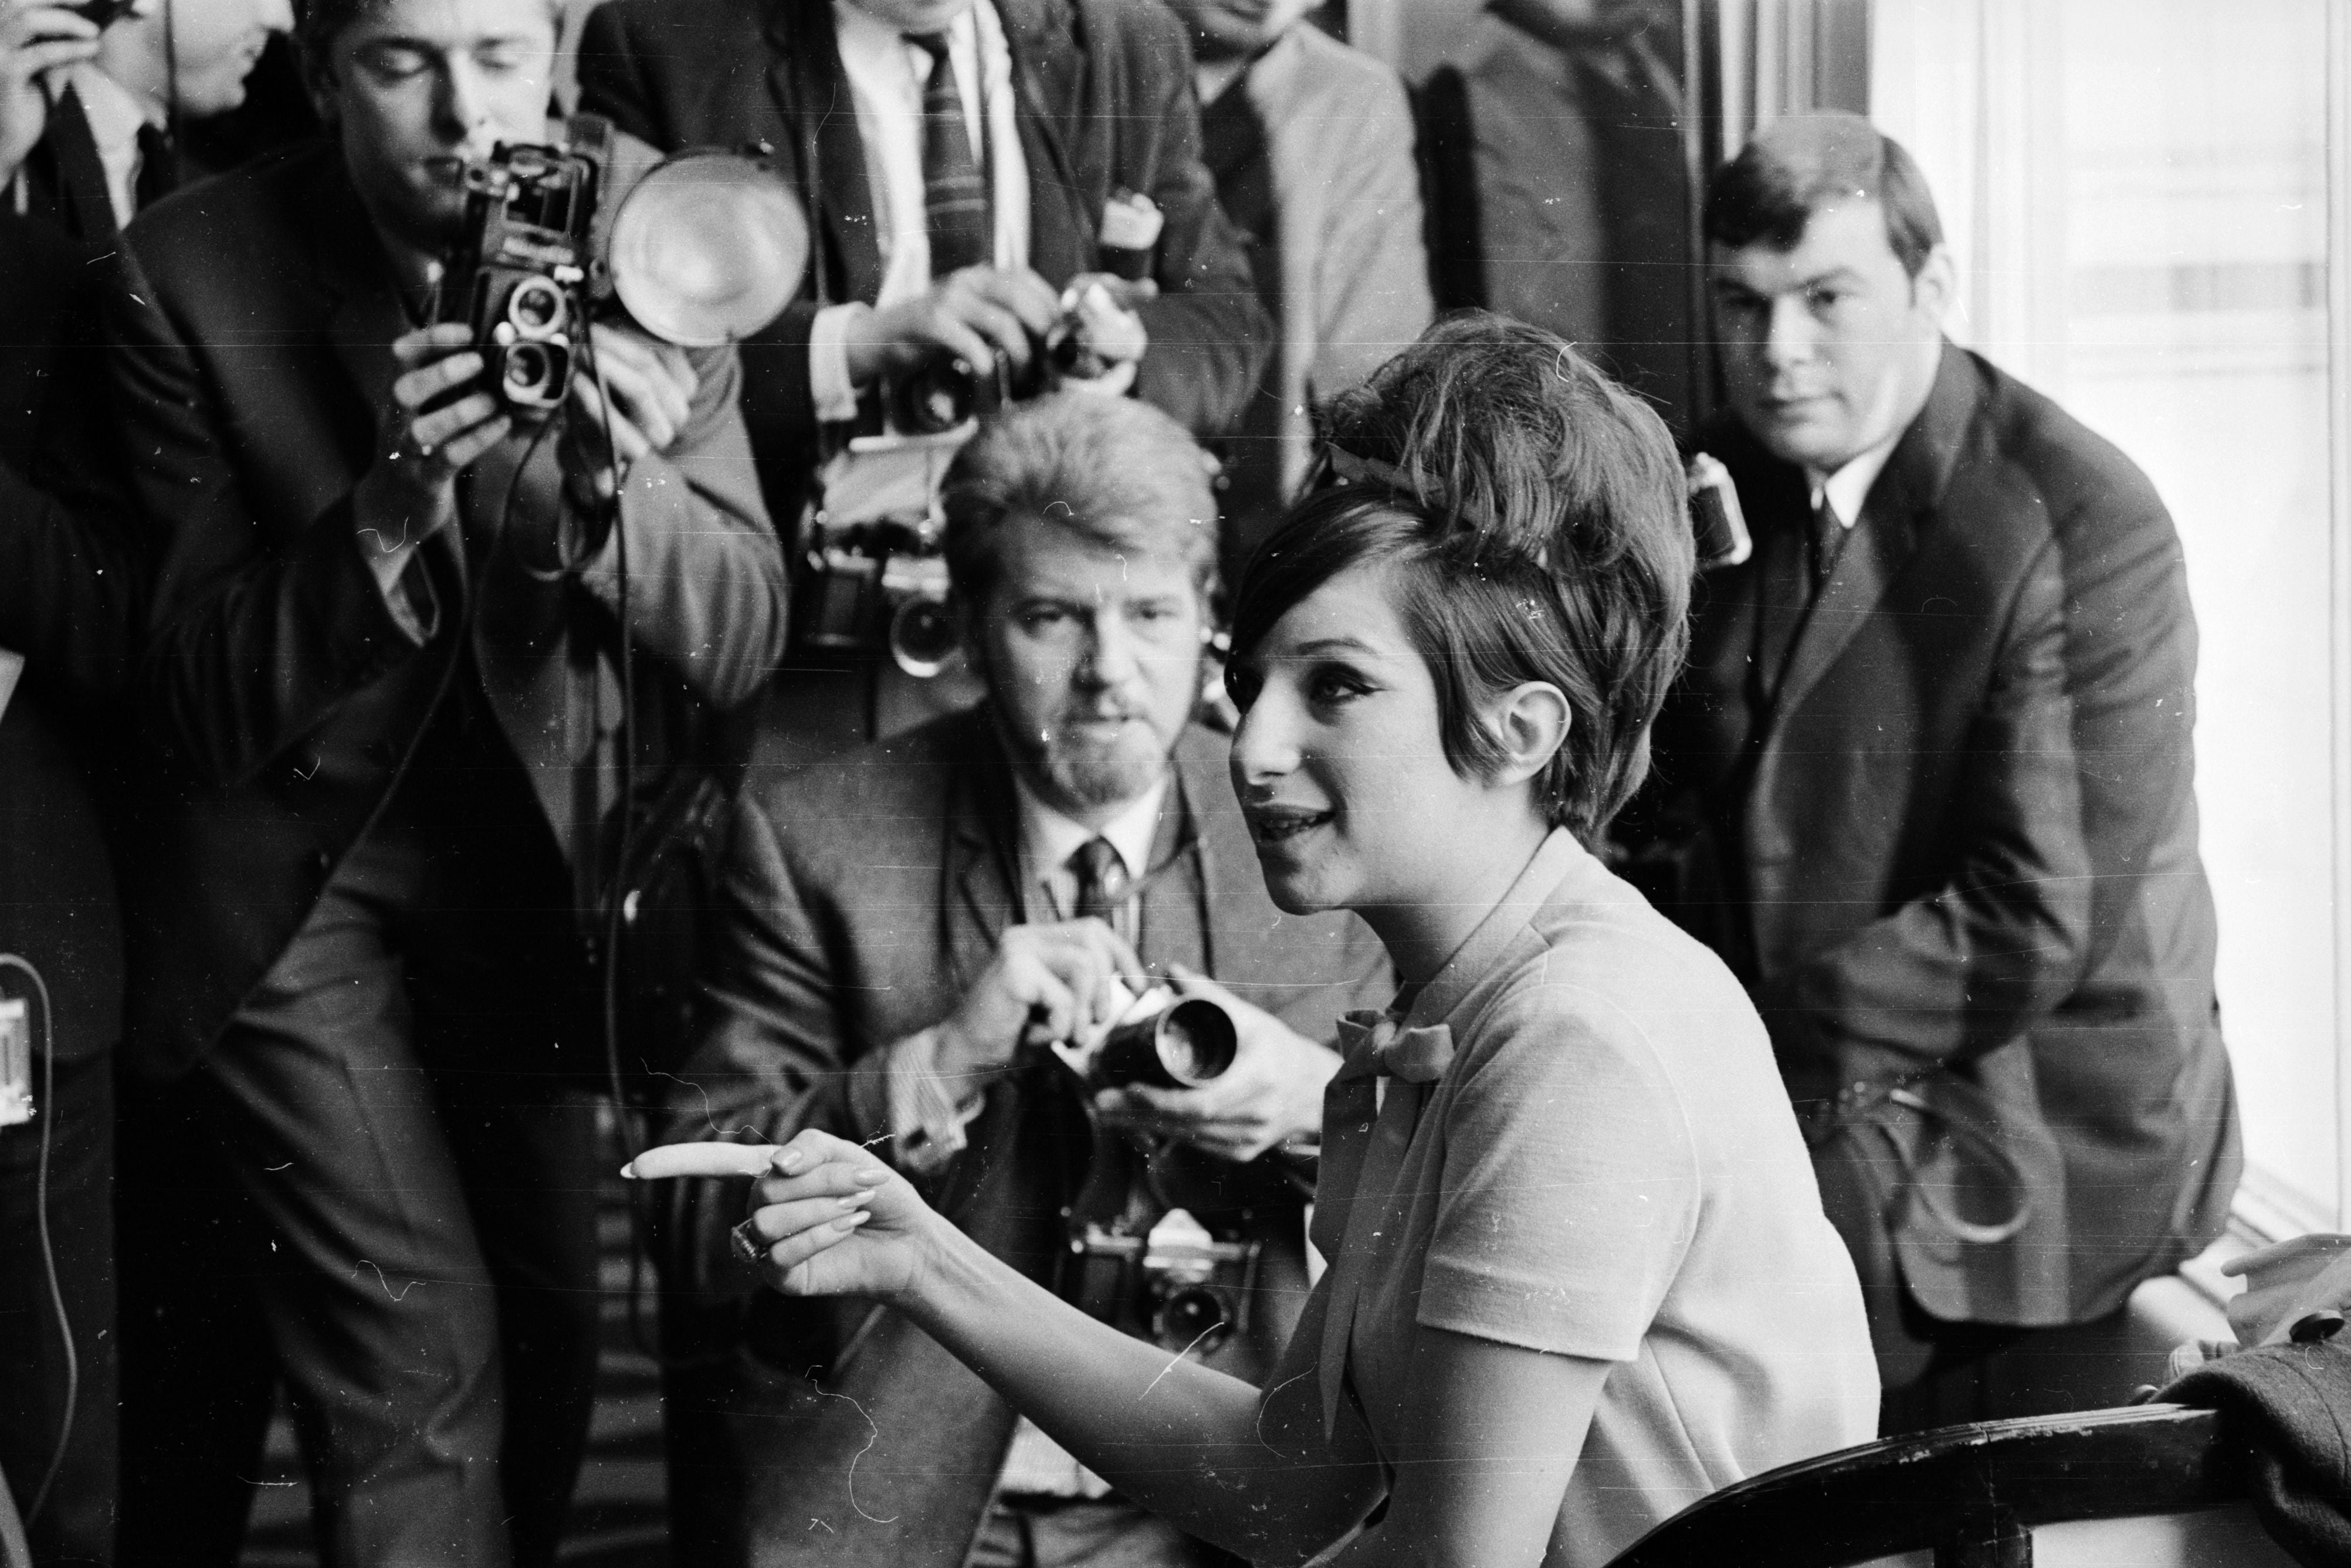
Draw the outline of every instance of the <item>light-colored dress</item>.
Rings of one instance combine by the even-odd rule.
[[[1330,1263],[1298,1330],[1317,1345],[1328,1410],[1352,1400],[1384,1455],[1402,1421],[1416,1337],[1430,1328],[1612,1364],[1544,1560],[1549,1568],[1596,1568],[1656,1524],[1714,1490],[1771,1468],[1873,1437],[1879,1389],[1856,1277],[1844,1245],[1823,1214],[1811,1166],[1759,1017],[1721,964],[1560,831],[1547,841],[1503,902],[1397,1019],[1355,1014],[1346,1030],[1350,1059],[1326,1097],[1323,1171],[1312,1236]]]

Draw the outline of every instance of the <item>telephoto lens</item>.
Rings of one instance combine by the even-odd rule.
[[[1140,1083],[1165,1089],[1196,1088],[1215,1080],[1230,1068],[1237,1051],[1237,1033],[1230,1017],[1219,1004],[1201,997],[1179,1000],[1157,1013],[1115,1027],[1104,1040],[1095,1059],[1094,1075],[1103,1086],[1119,1087]]]

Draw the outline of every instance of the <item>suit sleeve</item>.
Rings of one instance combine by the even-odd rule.
[[[732,1137],[781,1143],[810,1125],[860,1143],[872,1134],[852,1114],[851,1078],[861,1068],[879,1080],[884,1069],[880,1060],[860,1063],[837,998],[851,977],[836,971],[832,925],[789,852],[783,835],[757,794],[747,790],[735,806],[717,898],[714,932],[703,959],[697,1039],[669,1103],[673,1137]],[[878,1083],[856,1098],[870,1103],[879,1098]]]
[[[723,350],[695,356],[700,376],[684,431],[668,451],[646,455],[632,466],[622,492],[619,528],[582,580],[616,614],[619,608],[619,545],[627,551],[629,632],[637,645],[670,663],[690,686],[719,708],[737,706],[757,694],[784,653],[788,592],[782,551],[765,513],[737,402],[740,382],[736,353]]]
[[[248,778],[329,715],[342,700],[420,652],[417,640],[399,624],[361,550],[348,494],[329,506],[288,550],[270,549],[223,440],[232,414],[220,406],[193,342],[126,246],[122,280],[107,293],[118,411],[131,458],[131,484],[142,509],[164,529],[137,695],[153,732],[206,777],[222,783]]]
[[[1336,176],[1326,202],[1331,222],[1318,254],[1316,347],[1310,386],[1318,400],[1358,384],[1426,329],[1434,316],[1410,114],[1399,85],[1384,78],[1364,114],[1361,142],[1335,162]]]
[[[113,703],[128,695],[134,664],[148,562],[120,508],[73,504],[5,464],[0,464],[0,645],[26,658],[28,676],[79,708]]]
[[[1146,150],[1147,177],[1128,176],[1157,204],[1164,220],[1154,268],[1160,297],[1139,309],[1151,343],[1137,373],[1135,392],[1205,438],[1219,434],[1235,424],[1261,375],[1274,331],[1259,302],[1249,260],[1238,235],[1217,203],[1212,178],[1201,160],[1199,120],[1187,55],[1172,24],[1141,43],[1159,55],[1143,78],[1158,85],[1158,102],[1141,105],[1143,123],[1118,129]]]
[[[1831,1098],[1848,1085],[1903,1076],[1941,1061],[1978,1055],[2014,1039],[2064,999],[2081,974],[2086,946],[2092,865],[2084,821],[2066,666],[2066,623],[2059,555],[2053,543],[2043,550],[2011,607],[2001,663],[1965,744],[1969,760],[1952,794],[1946,833],[1956,847],[1953,873],[1937,892],[1900,906],[1800,966],[1774,994],[1758,998],[1797,1103]]]

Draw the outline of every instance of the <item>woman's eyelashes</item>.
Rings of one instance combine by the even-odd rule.
[[[1376,685],[1358,671],[1344,664],[1325,664],[1309,670],[1304,685],[1308,700],[1320,709],[1334,707],[1376,691]]]

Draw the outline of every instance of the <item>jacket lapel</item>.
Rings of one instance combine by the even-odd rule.
[[[1007,761],[984,704],[967,713],[968,737],[948,747],[948,755],[962,757],[947,790],[944,876],[946,883],[945,946],[955,992],[960,994],[976,982],[992,957],[1003,929],[1019,919],[1020,906],[1015,884],[1019,857],[1017,815]]]
[[[1946,342],[1928,402],[1901,440],[1875,486],[1824,588],[1797,633],[1773,706],[1773,728],[1803,700],[1872,615],[1916,548],[1921,532],[1931,524],[1977,403],[1976,383],[1965,355]]]
[[[818,212],[810,215],[822,235],[829,237],[841,270],[831,303],[874,300],[883,276],[865,158],[851,89],[841,65],[830,5],[824,0],[779,0],[769,8],[768,91],[779,117],[775,131],[798,167],[805,150],[796,131],[803,107],[815,117],[816,175],[802,187],[817,193]],[[824,94],[827,102],[800,105],[800,98]]]
[[[78,92],[69,86],[58,98],[43,141],[54,161],[60,205],[67,214],[69,232],[92,246],[111,246],[120,233],[100,156]]]
[[[1048,16],[1041,6],[1018,0],[998,0],[998,11],[1010,52],[1019,131],[1030,187],[1030,267],[1057,287],[1099,265],[1094,241],[1096,214],[1089,210],[1092,192],[1107,195],[1107,162],[1101,170],[1080,167],[1071,154],[1072,140],[1062,111],[1073,113],[1083,99],[1087,64],[1084,53],[1069,37],[1065,18]],[[1112,139],[1095,138],[1105,159]]]

